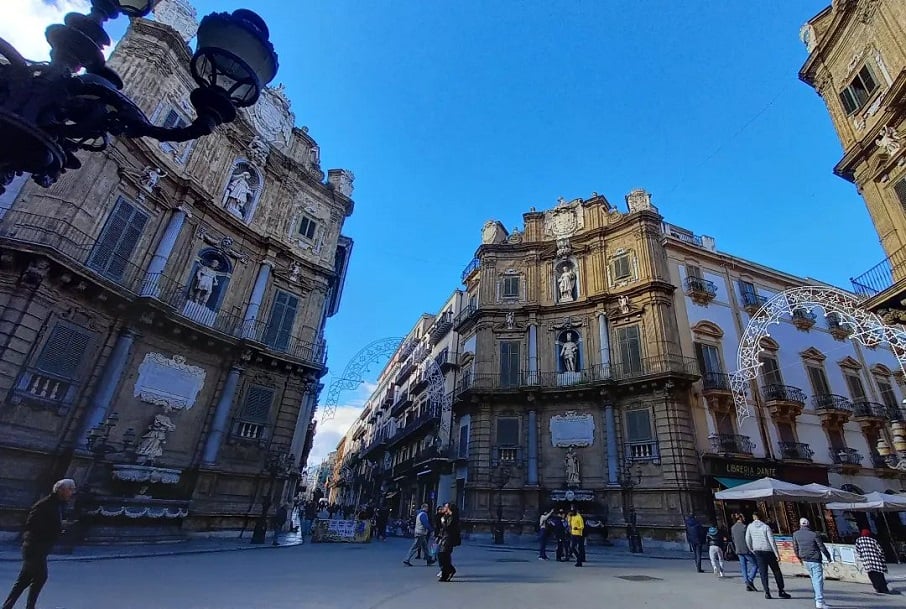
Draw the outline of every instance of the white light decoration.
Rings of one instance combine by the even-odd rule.
[[[778,323],[797,309],[809,312],[816,308],[822,308],[826,315],[836,314],[839,324],[852,330],[851,337],[866,346],[873,347],[883,342],[890,344],[902,369],[906,374],[906,327],[886,325],[879,316],[864,309],[856,296],[836,288],[820,286],[806,286],[787,290],[767,300],[751,318],[742,336],[737,356],[737,371],[731,375],[731,386],[737,413],[737,419],[741,423],[753,415],[745,392],[748,382],[756,379],[761,365],[759,355],[762,350],[761,339],[769,337],[768,326]]]

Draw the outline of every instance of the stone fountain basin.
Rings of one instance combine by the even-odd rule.
[[[112,475],[114,479],[131,482],[153,484],[176,485],[179,481],[183,470],[135,464],[114,464]]]

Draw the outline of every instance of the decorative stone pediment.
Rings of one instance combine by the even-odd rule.
[[[723,330],[716,324],[710,321],[702,320],[697,323],[691,328],[694,334],[708,337],[716,339],[721,339],[724,335]]]
[[[843,368],[854,370],[862,370],[862,364],[850,356],[848,356],[838,361],[838,365]]]
[[[769,351],[777,352],[780,348],[779,343],[769,336],[765,336],[760,339],[759,343],[762,349]]]
[[[567,202],[561,196],[555,209],[544,212],[543,226],[545,236],[559,240],[568,238],[584,228],[584,209],[581,199],[576,199],[571,202]]]
[[[285,91],[285,86],[281,83],[277,88],[264,88],[256,104],[247,110],[252,124],[265,143],[271,146],[285,150],[291,139],[295,117],[290,108],[290,103]]]
[[[800,353],[800,356],[804,359],[819,362],[825,361],[826,357],[822,352],[817,349],[813,347],[810,347]]]
[[[876,376],[885,377],[889,377],[894,373],[888,367],[881,363],[877,363],[870,367],[871,373]]]

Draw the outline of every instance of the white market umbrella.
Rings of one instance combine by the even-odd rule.
[[[715,498],[719,500],[768,501],[784,501],[822,503],[826,501],[824,492],[808,489],[802,486],[767,477],[716,493]]]
[[[832,510],[862,512],[880,511],[881,512],[893,512],[906,511],[906,496],[902,495],[894,495],[877,492],[873,492],[865,494],[865,500],[861,502],[841,502],[829,503],[825,508]]]
[[[840,502],[853,504],[863,502],[866,496],[842,490],[815,483],[811,483],[803,486],[803,488],[823,493],[824,497],[827,502]]]

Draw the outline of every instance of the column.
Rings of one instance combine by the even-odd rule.
[[[181,208],[176,208],[172,210],[166,227],[147,270],[140,295],[156,297],[160,292],[160,279],[187,216],[187,212]]]
[[[272,266],[272,262],[266,260],[261,263],[249,302],[247,307],[243,325],[244,327],[243,338],[253,338],[255,335],[255,329],[261,304],[266,290]]]
[[[87,448],[88,433],[103,422],[109,413],[110,408],[115,392],[127,363],[130,352],[137,332],[129,328],[124,328],[118,337],[106,362],[94,394],[88,405],[83,424],[77,441],[80,448]]]
[[[300,401],[300,408],[292,442],[290,448],[290,452],[298,459],[301,455],[304,444],[306,438],[312,410],[311,403],[313,402],[315,395],[313,391],[317,384],[315,380],[308,380],[304,382],[304,389],[302,397]]]
[[[527,484],[531,486],[538,486],[538,448],[537,425],[537,412],[531,409],[528,413],[528,434]]]
[[[537,325],[532,322],[529,326],[529,360],[529,375],[528,384],[536,384],[539,382],[538,373],[537,340]]]
[[[234,365],[230,369],[226,379],[218,402],[216,406],[210,430],[207,436],[205,443],[202,462],[206,465],[212,465],[216,463],[220,447],[227,429],[230,413],[242,371],[240,367]]]
[[[601,364],[602,378],[610,378],[611,374],[610,365],[611,367],[611,359],[609,333],[609,324],[605,313],[602,312],[598,314],[598,321],[600,352],[600,360]]]
[[[615,414],[615,409],[612,402],[608,401],[604,403],[605,419],[606,443],[608,470],[608,485],[619,485],[618,473],[619,469],[619,462],[617,436]]]

